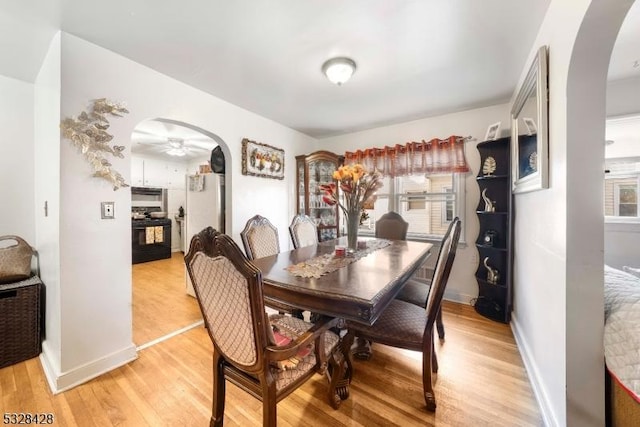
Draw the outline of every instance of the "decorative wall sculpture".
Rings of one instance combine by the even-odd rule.
[[[106,131],[110,125],[107,115],[120,117],[129,112],[123,105],[114,103],[104,98],[94,100],[89,112],[83,110],[77,118],[65,118],[60,125],[63,137],[69,139],[75,147],[79,148],[84,157],[91,165],[94,171],[93,176],[105,179],[112,183],[114,191],[123,187],[128,187],[120,173],[114,170],[110,162],[105,158],[105,154],[109,153],[118,158],[124,158],[122,152],[126,147],[117,145],[109,146],[110,142],[114,137]]]

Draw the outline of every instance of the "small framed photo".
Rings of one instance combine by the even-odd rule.
[[[522,119],[527,130],[528,136],[531,136],[537,133],[537,128],[534,119],[525,117]]]
[[[498,122],[493,124],[488,127],[487,132],[484,139],[486,141],[490,141],[495,140],[499,138],[500,132],[501,122]]]

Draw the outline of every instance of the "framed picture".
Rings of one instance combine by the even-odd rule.
[[[523,82],[517,90],[515,99],[511,111],[512,123],[511,128],[512,138],[512,172],[513,182],[512,187],[514,193],[521,193],[543,189],[549,187],[548,176],[548,119],[547,46],[542,46],[538,51]]]
[[[284,150],[262,143],[256,142],[245,138],[242,141],[242,174],[284,180]]]
[[[527,130],[527,131],[528,136],[531,136],[537,133],[537,128],[534,119],[530,118],[524,117],[523,122]]]
[[[487,141],[495,140],[499,138],[500,132],[501,122],[497,122],[489,126],[486,133],[484,140]]]

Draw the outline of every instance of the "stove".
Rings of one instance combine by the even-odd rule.
[[[132,219],[132,227],[138,227],[143,226],[141,227],[152,226],[160,226],[171,225],[172,221],[167,218],[158,219],[154,218],[146,218],[144,219]]]
[[[172,220],[165,218],[160,219],[152,218],[147,218],[143,219],[132,219],[132,262],[133,264],[171,258],[171,228]]]

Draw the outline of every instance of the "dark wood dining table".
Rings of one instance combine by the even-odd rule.
[[[322,255],[335,254],[336,247],[345,247],[347,243],[346,236],[337,239],[280,253],[251,261],[262,271],[265,302],[294,306],[314,313],[366,324],[371,326],[402,288],[404,284],[429,257],[433,244],[400,240],[388,240],[389,245],[373,251],[336,270],[317,277],[300,277],[289,272],[288,267],[305,262]],[[332,407],[338,408],[341,402],[349,397],[349,387],[353,373],[353,364],[351,358],[351,348],[353,340],[343,339],[341,343],[343,374],[333,382],[331,369],[326,370],[330,386],[329,394]],[[371,243],[375,238],[360,238],[359,241]]]
[[[282,302],[316,313],[371,325],[375,322],[385,308],[401,290],[405,282],[428,259],[433,245],[423,242],[390,240],[390,245],[374,251],[346,266],[317,278],[310,277],[297,277],[288,271],[286,267],[303,262],[320,255],[335,253],[336,246],[346,246],[346,236],[330,241],[322,242],[317,245],[304,247],[257,259],[252,262],[262,271],[265,298]],[[376,239],[360,237],[360,241],[371,241]]]
[[[335,254],[336,247],[343,247],[347,245],[346,237],[341,238],[264,257],[252,261],[262,272],[265,302],[278,302],[308,310],[314,313],[372,325],[402,288],[404,284],[429,257],[433,244],[422,242],[390,240],[388,246],[373,251],[345,266],[318,277],[299,277],[289,272],[288,267],[301,263],[326,254]],[[344,376],[337,384],[336,390],[329,390],[332,397],[332,404],[336,409],[342,400],[348,398],[352,372],[351,347],[353,343],[343,340],[341,345],[344,365]],[[374,238],[359,238],[360,241],[371,242]],[[328,372],[331,384],[331,372]]]

